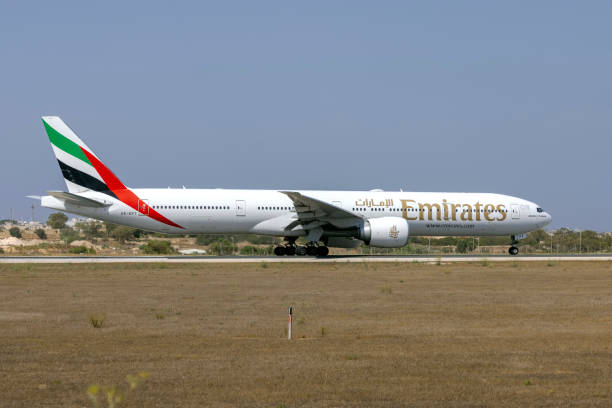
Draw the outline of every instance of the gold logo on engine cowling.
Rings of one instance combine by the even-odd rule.
[[[396,239],[400,238],[399,237],[400,231],[395,224],[390,228],[389,233],[389,238]]]

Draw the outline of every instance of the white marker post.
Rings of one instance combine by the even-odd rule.
[[[293,309],[292,311],[292,306],[289,307],[288,326],[288,340],[291,340],[292,336],[292,315]]]

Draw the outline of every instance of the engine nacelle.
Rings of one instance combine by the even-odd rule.
[[[405,246],[407,244],[409,236],[409,225],[406,219],[399,217],[383,217],[379,218],[372,218],[364,221],[360,229],[360,238],[368,245],[376,247],[397,248]]]

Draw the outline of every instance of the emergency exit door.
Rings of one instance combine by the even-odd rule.
[[[512,219],[519,219],[520,217],[520,206],[517,204],[513,204],[512,203],[511,208]]]
[[[236,215],[239,216],[245,216],[246,214],[246,204],[244,200],[236,200]]]

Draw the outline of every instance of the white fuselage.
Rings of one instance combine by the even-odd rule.
[[[300,228],[287,231],[285,227],[295,218],[296,212],[293,201],[286,195],[276,190],[192,189],[131,189],[135,194],[152,209],[184,228],[174,227],[158,221],[103,193],[88,191],[79,194],[110,205],[106,207],[96,208],[73,205],[49,196],[42,197],[43,206],[101,220],[156,232],[182,234],[208,234],[249,233],[282,236],[304,236],[307,232]],[[543,227],[550,223],[551,217],[534,203],[512,196],[484,193],[393,192],[373,191],[300,191],[300,193],[341,208],[364,219],[387,217],[401,217],[409,221],[410,236],[426,236],[515,235]]]

